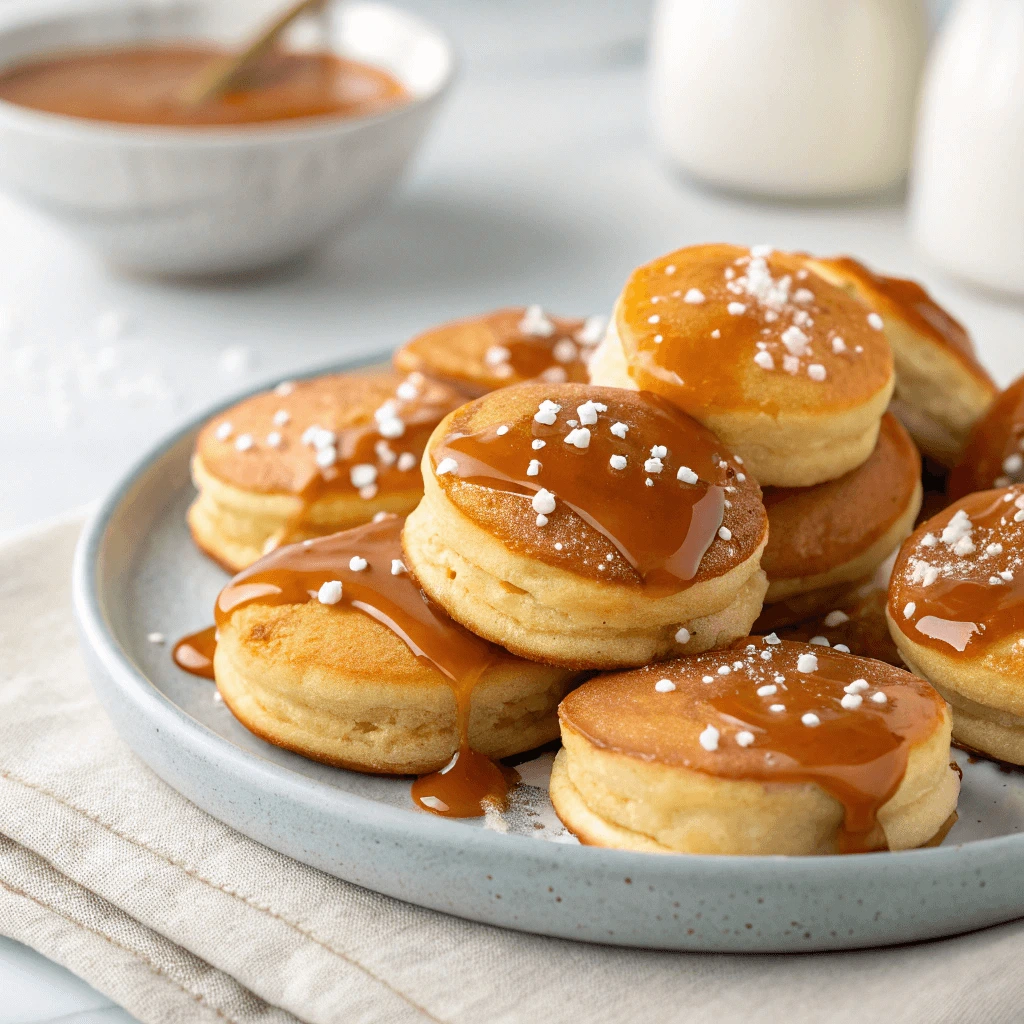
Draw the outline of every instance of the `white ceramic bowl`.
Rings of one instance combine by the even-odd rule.
[[[376,2],[332,6],[325,19],[329,45],[342,54],[386,68],[408,88],[412,100],[380,115],[356,119],[320,119],[232,129],[123,126],[45,114],[0,101],[0,188],[55,221],[114,265],[142,272],[181,275],[231,273],[276,264],[305,252],[332,235],[378,212],[395,188],[428,127],[454,72],[453,50],[443,35],[412,15]],[[114,6],[80,8],[77,13],[21,14],[0,20],[0,68],[29,56],[67,48],[129,44],[136,41],[198,39],[235,43],[277,4],[267,0],[181,0],[159,3],[134,0]]]

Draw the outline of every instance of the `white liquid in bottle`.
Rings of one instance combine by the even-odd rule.
[[[1019,0],[962,0],[940,35],[928,65],[923,89],[911,192],[912,230],[919,245],[931,259],[947,270],[989,288],[1024,294],[1024,4]]]
[[[657,143],[670,161],[686,172],[715,185],[753,193],[799,197],[832,197],[869,192],[900,182],[908,168],[917,87],[926,49],[927,18],[920,0],[659,0],[654,17],[651,45],[652,107]]]

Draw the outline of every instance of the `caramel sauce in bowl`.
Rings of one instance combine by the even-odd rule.
[[[136,46],[75,51],[22,61],[0,74],[0,100],[45,113],[116,124],[186,128],[241,126],[313,118],[352,118],[372,116],[408,100],[410,94],[395,76],[381,68],[324,51],[302,52],[275,49],[259,61],[240,85],[207,102],[192,104],[180,98],[184,89],[203,69],[231,52],[211,44],[140,43]]]
[[[228,99],[205,109],[206,124],[172,124],[167,116],[127,116],[124,103],[114,112],[92,108],[92,114],[119,115],[122,122],[56,113],[0,99],[0,188],[40,211],[114,266],[147,274],[190,276],[235,273],[277,265],[296,257],[383,208],[432,121],[454,73],[453,50],[443,35],[417,17],[385,5],[359,3],[330,5],[323,49],[336,71],[338,57],[386,72],[405,92],[402,101],[352,117],[355,106],[334,94],[325,106],[302,98],[309,66],[286,87],[278,80],[277,100],[266,106],[254,96],[234,106]],[[91,48],[110,52],[140,46],[181,48],[185,39],[220,49],[237,45],[238,36],[271,8],[269,3],[240,0],[188,0],[171,5],[100,9],[83,14],[25,11],[0,29],[0,75],[9,75],[17,65]]]

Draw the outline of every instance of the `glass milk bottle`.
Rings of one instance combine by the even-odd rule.
[[[765,195],[826,198],[872,192],[903,180],[908,166],[917,87],[927,45],[927,14],[922,0],[657,0],[651,38],[651,103],[657,143],[668,160],[685,172],[720,187]]]
[[[911,222],[915,239],[926,255],[945,270],[989,288],[1024,294],[1024,0],[961,0],[943,29],[930,58],[923,85],[911,191]]]

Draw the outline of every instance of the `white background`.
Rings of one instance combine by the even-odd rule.
[[[944,280],[918,259],[906,234],[901,194],[848,206],[771,205],[709,192],[678,179],[651,153],[645,124],[643,66],[644,0],[503,4],[464,0],[432,4],[423,0],[415,5],[446,24],[463,48],[463,73],[400,198],[384,217],[303,264],[257,279],[175,285],[115,276],[42,222],[0,198],[0,533],[16,530],[99,497],[154,441],[190,414],[253,383],[357,354],[384,353],[419,329],[438,321],[504,304],[538,302],[565,316],[607,311],[632,266],[680,245],[715,240],[854,254],[887,271],[920,278],[970,327],[985,361],[1001,384],[1024,371],[1024,306]],[[15,943],[0,940],[0,1023],[130,1021],[129,1017],[70,975]]]

